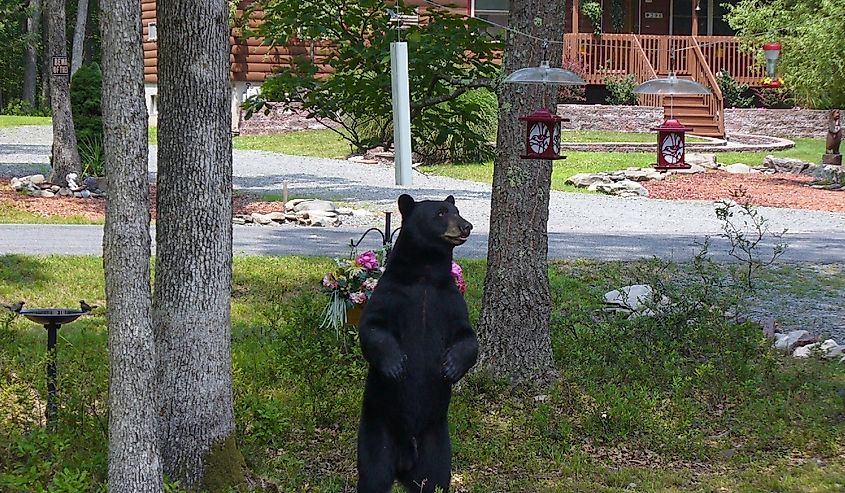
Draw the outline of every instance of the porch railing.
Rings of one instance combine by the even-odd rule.
[[[704,96],[704,102],[708,108],[708,113],[713,116],[714,122],[718,124],[719,134],[724,135],[724,98],[719,85],[701,49],[697,43],[693,42],[690,50],[685,50],[691,53],[688,59],[691,78],[704,85],[710,89],[711,94]]]
[[[624,75],[631,72],[634,60],[631,55],[637,42],[657,75],[667,75],[673,67],[679,76],[691,76],[694,62],[692,46],[697,44],[708,67],[715,73],[721,70],[726,70],[741,83],[758,85],[762,79],[763,73],[762,66],[755,51],[743,50],[739,38],[727,36],[672,36],[621,34],[606,34],[595,36],[589,33],[565,34],[565,57],[579,61],[583,66],[587,84],[603,84],[606,77]],[[675,56],[673,61],[669,56],[672,52]]]

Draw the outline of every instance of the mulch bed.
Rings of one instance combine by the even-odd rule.
[[[807,185],[815,180],[808,176],[779,173],[775,174],[756,173],[752,174],[733,174],[721,171],[709,171],[705,173],[690,175],[675,175],[663,181],[652,181],[641,183],[649,192],[649,198],[676,200],[701,200],[714,201],[733,198],[732,194],[741,187],[751,205],[836,212],[845,212],[845,191],[838,191],[815,189]]]
[[[0,204],[10,205],[16,209],[47,217],[81,217],[93,221],[103,221],[105,216],[105,199],[84,199],[69,197],[37,198],[24,195],[16,192],[7,186],[11,177],[0,177]],[[258,197],[244,194],[238,194],[233,197],[234,214],[249,214],[253,212],[266,213],[283,210],[283,204],[279,202],[261,202]],[[156,216],[156,186],[150,185],[150,209],[153,220]]]

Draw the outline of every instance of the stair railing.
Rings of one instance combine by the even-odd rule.
[[[704,96],[704,100],[710,113],[718,125],[719,133],[724,136],[725,132],[724,119],[724,97],[719,85],[697,41],[693,38],[691,46],[692,56],[689,57],[690,74],[694,80],[708,87],[713,94]]]

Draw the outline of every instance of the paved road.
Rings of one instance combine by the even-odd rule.
[[[713,203],[700,201],[670,201],[552,192],[550,199],[549,241],[551,258],[573,258],[628,259],[654,256],[688,260],[697,250],[695,243],[719,232],[720,224],[715,216]],[[440,198],[453,193],[463,215],[475,225],[473,240],[458,250],[458,255],[466,257],[485,257],[490,215],[490,185],[415,173],[413,186],[406,189],[395,186],[393,168],[388,166],[354,164],[346,161],[288,156],[263,152],[235,150],[233,155],[235,188],[279,192],[286,181],[292,195],[361,203],[383,210],[392,209],[399,193],[409,193],[418,198]],[[845,214],[770,208],[759,208],[773,231],[789,230],[785,239],[789,245],[784,261],[845,262]],[[242,255],[343,254],[350,238],[359,236],[365,228],[307,228],[291,226],[265,227],[237,226],[235,230],[235,252]],[[101,254],[101,228],[97,226],[0,225],[0,253],[67,254]],[[0,129],[0,175],[23,174],[43,169],[49,152],[49,127],[32,127],[27,129]],[[151,147],[149,170],[152,178],[156,171],[155,147]],[[717,243],[711,251],[724,259],[725,245]]]

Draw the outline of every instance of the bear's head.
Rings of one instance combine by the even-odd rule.
[[[451,195],[442,201],[415,201],[410,195],[404,194],[398,198],[399,209],[402,216],[402,226],[400,237],[405,237],[416,245],[434,248],[452,248],[465,242],[469,236],[473,225],[460,216],[458,209],[455,206],[455,199]]]

